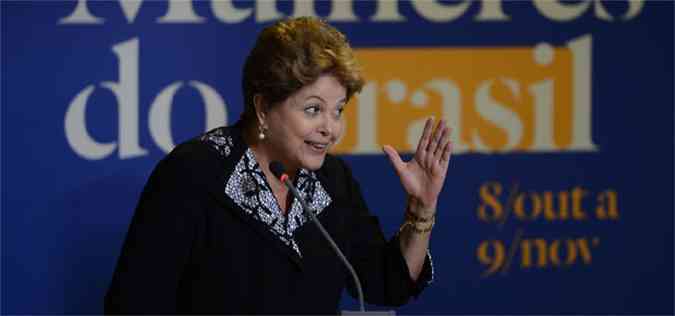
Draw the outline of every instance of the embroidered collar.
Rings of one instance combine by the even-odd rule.
[[[236,165],[225,185],[225,194],[231,199],[249,216],[265,225],[269,231],[284,244],[289,247],[302,257],[302,252],[294,238],[294,232],[308,221],[302,209],[301,202],[294,198],[286,216],[283,215],[270,187],[251,149],[247,148]],[[304,169],[300,169],[295,180],[295,184],[301,196],[316,214],[319,214],[333,201],[317,178],[315,173]],[[229,156],[233,152],[234,142],[232,136],[226,133],[222,127],[207,133],[200,139],[209,144],[224,158]]]

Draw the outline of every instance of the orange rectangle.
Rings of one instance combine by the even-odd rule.
[[[345,116],[347,127],[341,141],[334,149],[335,153],[356,154],[380,153],[381,144],[390,144],[402,152],[409,152],[414,149],[421,132],[421,121],[430,116],[446,118],[454,124],[455,152],[528,151],[543,144],[555,148],[563,148],[571,143],[573,123],[572,88],[572,54],[569,48],[540,45],[536,47],[424,48],[387,48],[357,49],[357,57],[363,66],[367,83],[363,90],[346,109]]]

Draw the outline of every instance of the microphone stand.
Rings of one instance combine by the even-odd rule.
[[[300,201],[303,209],[313,223],[317,226],[324,237],[329,243],[334,252],[338,255],[342,262],[347,268],[351,274],[357,289],[360,306],[360,311],[342,311],[341,315],[355,316],[364,315],[374,316],[381,315],[395,316],[395,311],[376,311],[366,312],[364,302],[364,297],[360,279],[353,267],[326,230],[316,217],[316,216],[307,203],[300,195],[298,191],[285,174],[281,176],[277,175],[282,182],[286,185],[296,199]]]

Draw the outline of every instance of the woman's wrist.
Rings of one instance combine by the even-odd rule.
[[[436,213],[436,202],[430,203],[424,203],[420,200],[414,197],[409,196],[407,202],[406,213],[411,214],[419,218],[426,218],[426,219],[434,217]]]
[[[423,234],[431,231],[435,223],[435,207],[431,207],[420,202],[419,200],[409,196],[407,205],[404,217],[404,221],[401,226],[399,232],[409,230],[417,234]]]
[[[406,230],[410,230],[417,234],[423,234],[431,232],[435,223],[435,216],[428,219],[422,220],[416,220],[411,217],[407,216],[406,215],[406,219],[401,226],[398,233],[404,232]]]

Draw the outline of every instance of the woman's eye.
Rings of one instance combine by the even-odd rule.
[[[344,111],[344,108],[342,107],[338,108],[336,111],[336,115],[337,117],[341,117]]]
[[[315,106],[310,106],[306,108],[305,109],[306,114],[315,115],[319,113],[320,109],[318,106],[314,105]]]

